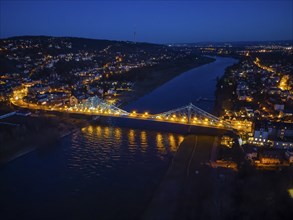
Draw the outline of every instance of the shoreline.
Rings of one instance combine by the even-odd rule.
[[[64,118],[60,118],[59,121],[59,125],[63,125],[52,129],[60,129],[57,133],[52,136],[45,137],[44,139],[38,140],[36,141],[39,143],[33,143],[25,144],[22,148],[21,146],[21,142],[16,143],[12,143],[12,147],[15,148],[15,151],[9,151],[5,153],[5,151],[2,156],[1,154],[0,161],[0,166],[8,163],[14,161],[14,160],[26,155],[27,154],[41,148],[45,147],[49,144],[54,143],[70,135],[74,132],[80,129],[79,128],[79,127],[84,125],[84,119],[80,119],[82,120],[77,122],[76,121],[70,120],[70,122],[67,121],[64,128],[64,122],[68,119]],[[50,130],[51,129],[45,128],[45,129],[41,131],[42,135],[40,136],[49,134]],[[41,134],[36,134],[39,135]]]
[[[158,69],[151,70],[151,73],[150,80],[147,80],[136,82],[134,86],[134,92],[130,95],[125,97],[124,99],[119,106],[120,107],[124,108],[123,107],[128,105],[142,97],[147,95],[149,94],[169,81],[173,79],[190,70],[209,64],[217,60],[212,57],[204,56],[201,57],[201,62],[192,62],[185,65],[181,65],[180,67],[172,67],[163,69],[162,71]],[[160,77],[163,75],[165,77]]]
[[[0,166],[3,165],[4,165],[16,159],[26,155],[27,154],[36,150],[38,148],[35,146],[29,146],[31,147],[27,147],[27,149],[23,149],[22,151],[18,151],[17,153],[10,156],[7,156],[7,159],[5,156],[4,158],[0,160]]]

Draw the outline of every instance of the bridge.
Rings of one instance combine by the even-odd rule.
[[[148,112],[140,113],[135,112],[137,111],[128,112],[113,105],[109,104],[103,100],[96,96],[89,98],[84,102],[68,108],[62,108],[58,109],[71,113],[75,113],[96,116],[103,116],[124,118],[128,118],[140,120],[157,121],[171,123],[190,125],[194,126],[207,127],[220,129],[233,130],[230,124],[221,120],[217,117],[197,107],[191,103],[188,105],[175,109],[157,114],[149,114]]]
[[[157,114],[149,114],[148,112],[140,113],[135,112],[137,111],[128,112],[118,107],[108,103],[97,96],[94,96],[89,98],[83,102],[71,107],[65,106],[59,106],[61,107],[44,105],[32,104],[24,102],[23,98],[27,93],[27,89],[23,89],[14,91],[13,96],[10,100],[12,104],[13,104],[19,107],[37,110],[53,111],[58,112],[64,112],[87,115],[96,116],[104,116],[111,117],[128,118],[140,120],[157,121],[169,123],[181,124],[195,126],[214,128],[221,129],[229,130],[233,130],[231,124],[222,120],[215,116],[197,107],[191,103],[188,105],[182,107]]]

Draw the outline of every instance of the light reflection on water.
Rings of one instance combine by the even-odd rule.
[[[145,131],[141,131],[140,134],[141,147],[141,151],[144,152],[146,152],[148,143],[147,140],[147,133]]]
[[[72,147],[68,160],[68,167],[71,169],[85,171],[82,175],[86,175],[87,177],[102,176],[106,172],[113,171],[117,171],[119,167],[138,162],[139,163],[152,158],[156,157],[162,160],[167,160],[165,159],[172,155],[176,152],[177,148],[184,138],[183,135],[169,133],[165,133],[153,131],[140,130],[98,125],[90,125],[81,129],[81,132],[75,132],[72,136]],[[137,158],[143,158],[139,162]]]
[[[122,218],[132,213],[134,217],[141,214],[141,212],[150,198],[153,191],[159,182],[162,176],[165,172],[171,159],[184,138],[183,135],[145,130],[132,129],[97,125],[90,125],[73,134],[71,148],[68,154],[67,164],[70,174],[70,180],[75,187],[73,194],[77,196],[87,188],[94,194],[104,194],[108,201],[107,204],[97,200],[100,209],[99,213],[104,216],[110,219]],[[114,204],[117,213],[112,213],[104,210],[112,210]],[[86,183],[80,184],[79,179],[86,180]],[[75,185],[74,182],[79,182]]]
[[[60,140],[55,147],[51,146],[47,149],[40,149],[16,160],[0,171],[1,184],[0,191],[0,205],[5,211],[2,215],[11,217],[13,219],[53,219],[57,216],[67,216],[70,212],[72,219],[92,219],[92,216],[103,216],[103,219],[136,219],[143,211],[165,172],[173,156],[184,137],[178,134],[116,127],[111,126],[89,125]],[[33,203],[27,202],[29,197]]]

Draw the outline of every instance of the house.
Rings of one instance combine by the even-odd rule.
[[[258,147],[257,149],[254,145],[244,145],[243,147],[245,154],[246,158],[249,160],[255,160],[257,158],[258,154],[258,149],[257,151]]]
[[[279,111],[283,111],[284,109],[284,104],[274,104],[274,110]]]
[[[293,163],[293,152],[291,151],[286,151],[285,153],[285,157],[288,161],[289,163]]]
[[[78,99],[74,96],[73,95],[69,98],[69,102],[70,106],[74,106],[78,104]]]
[[[281,162],[281,157],[279,152],[273,151],[264,151],[259,154],[259,159],[262,164],[280,164]]]
[[[293,148],[293,142],[291,141],[292,142],[285,141],[275,140],[277,141],[272,141],[273,145],[273,147],[278,148],[284,149]]]
[[[68,102],[69,100],[69,95],[68,93],[60,92],[51,92],[53,93],[49,93],[48,96],[49,100],[51,104],[55,104],[55,105],[57,104],[62,105]]]
[[[28,93],[36,94],[37,93],[44,93],[49,91],[50,87],[45,85],[40,84],[36,84],[28,88]]]
[[[253,136],[251,140],[250,139],[250,143],[263,146],[270,145],[269,136],[270,132],[268,128],[266,123],[262,122],[256,122],[255,125]]]

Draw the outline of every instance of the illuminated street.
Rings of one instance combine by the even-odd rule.
[[[157,121],[180,124],[185,124],[197,126],[217,128],[232,129],[230,125],[210,114],[196,107],[191,104],[185,107],[154,115],[147,113],[149,112],[141,113],[137,113],[135,110],[130,113],[116,107],[108,104],[101,100],[97,98],[96,99],[92,98],[97,104],[97,106],[89,105],[85,104],[79,105],[72,107],[57,107],[59,108],[48,106],[45,104],[41,105],[26,103],[22,100],[27,94],[27,89],[21,89],[13,91],[13,96],[10,100],[13,105],[24,108],[34,110],[38,110],[60,112],[65,112],[75,114],[81,114],[95,116],[100,116],[119,117],[136,119],[141,120],[148,120]],[[240,123],[237,128],[241,128]]]

